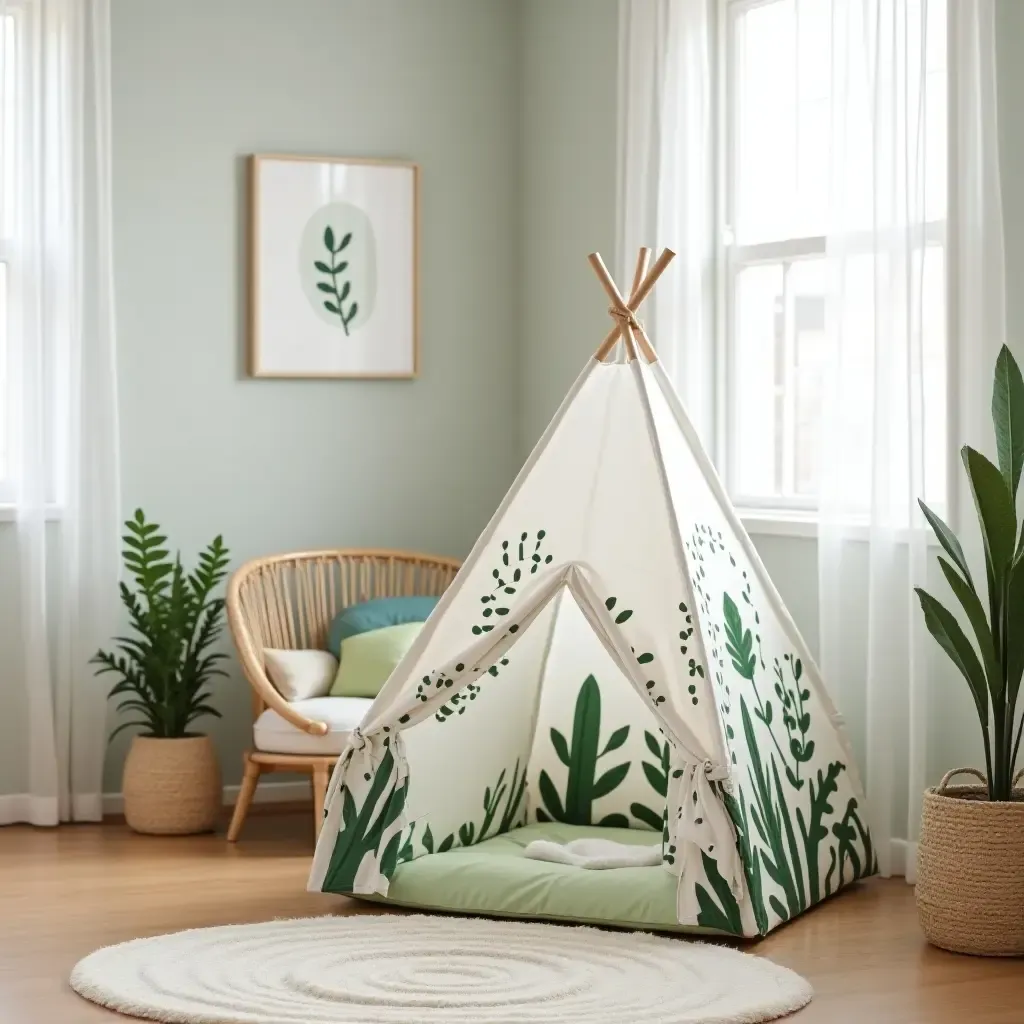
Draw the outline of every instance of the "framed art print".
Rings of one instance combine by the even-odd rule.
[[[257,377],[412,378],[418,373],[417,249],[418,245],[418,167],[411,163],[358,159],[256,155],[251,158],[250,295],[249,353],[250,373]]]

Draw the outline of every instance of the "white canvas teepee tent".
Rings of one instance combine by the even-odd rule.
[[[377,697],[334,771],[310,880],[311,890],[387,895],[390,877],[409,861],[466,846],[533,821],[660,830],[664,868],[678,876],[676,914],[680,923],[746,935],[763,934],[875,868],[855,760],[816,666],[737,517],[635,313],[674,254],[666,250],[648,271],[649,250],[641,250],[630,298],[623,299],[597,254],[589,258],[609,297],[614,327],[580,375],[417,641]]]

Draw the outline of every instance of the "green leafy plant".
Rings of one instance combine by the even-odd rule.
[[[346,312],[344,305],[351,292],[351,283],[347,281],[339,282],[339,276],[348,269],[348,261],[341,259],[341,253],[351,244],[352,232],[346,233],[335,247],[335,236],[332,227],[328,225],[324,230],[323,243],[329,254],[329,262],[318,260],[314,261],[315,270],[330,277],[330,281],[322,281],[317,283],[318,290],[332,297],[323,301],[324,307],[339,318],[346,336],[350,334],[349,325],[358,311],[358,303],[353,301]]]
[[[537,819],[542,822],[554,820],[580,825],[593,825],[593,802],[609,794],[623,782],[629,770],[630,762],[618,764],[597,777],[597,761],[622,746],[627,740],[630,727],[626,725],[614,731],[600,751],[601,709],[600,689],[594,675],[589,675],[581,687],[576,701],[571,746],[559,730],[551,728],[550,737],[558,758],[568,771],[564,802],[547,772],[542,770],[539,776],[539,791],[545,808],[537,808]],[[628,818],[619,812],[605,816],[595,824],[608,827],[629,827]]]
[[[1016,361],[1004,344],[996,363],[991,410],[996,440],[998,467],[969,445],[960,450],[977,511],[985,555],[987,612],[959,541],[950,528],[922,501],[918,502],[947,557],[937,556],[943,573],[975,636],[972,644],[955,615],[924,589],[916,588],[927,627],[966,680],[976,707],[982,732],[990,801],[1012,800],[1012,781],[1024,726],[1024,720],[1014,729],[1017,702],[1024,665],[1024,531],[1018,531],[1016,500],[1024,458],[1024,381]]]
[[[141,508],[125,524],[123,562],[136,588],[121,581],[120,591],[134,634],[115,638],[115,652],[99,650],[90,662],[100,666],[97,674],[114,673],[121,677],[108,696],[125,698],[117,705],[119,711],[134,713],[132,718],[115,729],[113,735],[129,727],[140,727],[146,735],[172,739],[189,735],[192,723],[204,715],[221,716],[210,703],[209,685],[214,677],[226,675],[217,665],[228,655],[209,651],[223,630],[224,599],[211,596],[225,577],[229,558],[221,537],[217,536],[199,556],[197,569],[187,573],[178,554],[172,559],[166,547],[167,538],[156,523],[147,522]]]

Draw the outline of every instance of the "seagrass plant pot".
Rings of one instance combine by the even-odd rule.
[[[147,834],[180,835],[213,831],[221,813],[222,797],[220,768],[211,739],[204,735],[170,738],[137,735],[133,739],[124,767],[123,787],[125,821],[134,831]]]
[[[988,956],[1024,956],[1024,791],[1016,787],[1024,773],[1018,773],[1011,801],[989,802],[985,786],[949,786],[952,776],[967,772],[986,782],[983,774],[974,769],[957,769],[946,773],[938,787],[925,791],[918,854],[917,907],[921,926],[929,943],[954,952]]]

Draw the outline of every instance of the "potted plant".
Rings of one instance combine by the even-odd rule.
[[[219,766],[211,739],[194,731],[194,723],[204,715],[221,716],[211,704],[208,687],[213,677],[226,674],[217,666],[227,655],[209,651],[223,630],[224,599],[211,595],[226,576],[228,553],[219,535],[199,556],[197,568],[189,574],[183,568],[179,552],[171,559],[159,526],[146,520],[141,509],[125,525],[123,561],[135,588],[122,581],[119,588],[132,628],[132,636],[117,637],[115,652],[98,651],[91,661],[101,666],[98,674],[111,672],[120,677],[108,696],[123,697],[117,709],[133,715],[111,735],[136,726],[143,730],[134,737],[124,766],[123,789],[125,820],[134,831],[153,834],[187,834],[213,830],[221,810],[222,796]]]
[[[940,566],[974,638],[970,640],[957,616],[922,588],[917,590],[927,627],[963,676],[973,697],[982,732],[986,770],[958,769],[947,773],[938,787],[925,792],[918,856],[917,906],[927,940],[949,950],[985,955],[1024,955],[1024,792],[1015,788],[1021,774],[1015,772],[1024,723],[1016,724],[1016,707],[1024,666],[1024,532],[1017,529],[1016,498],[1024,460],[1024,379],[1008,348],[1004,345],[997,358],[992,406],[998,466],[967,445],[961,451],[978,516],[985,554],[985,584],[973,578],[960,542],[947,525],[921,501],[921,507],[947,557],[939,556]],[[951,777],[963,771],[976,776],[983,785],[948,787]]]

